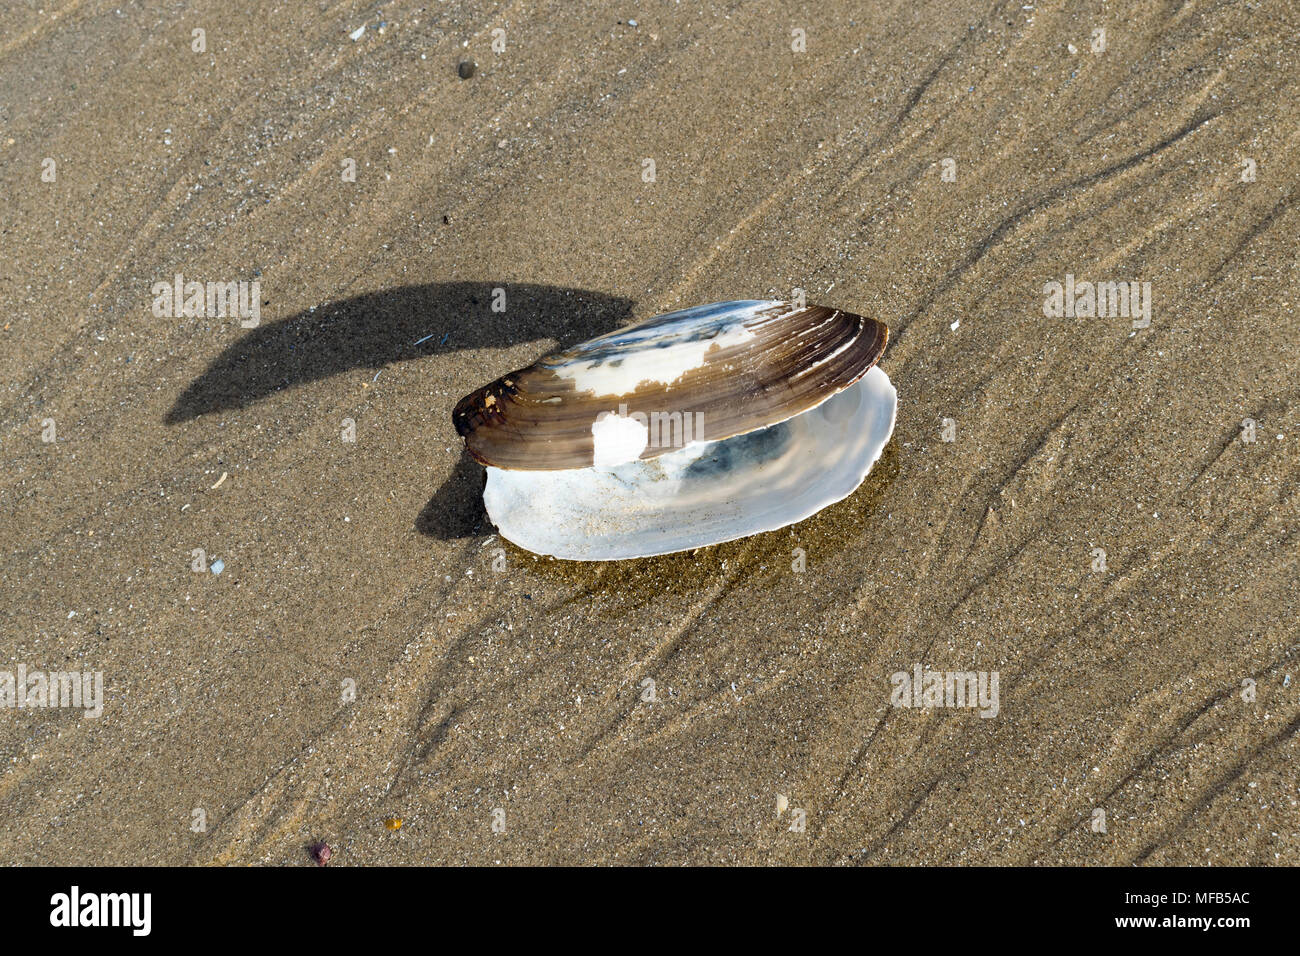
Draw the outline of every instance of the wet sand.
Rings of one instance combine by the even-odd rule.
[[[1300,559],[1297,215],[1300,16],[1290,4],[892,2],[601,5],[455,2],[164,5],[58,1],[0,10],[0,462],[0,670],[103,672],[103,711],[0,709],[0,861],[23,863],[311,864],[305,847],[328,841],[332,863],[1300,864]],[[854,496],[793,527],[689,554],[601,565],[548,561],[501,542],[481,508],[482,470],[464,457],[449,412],[462,394],[557,347],[674,308],[730,298],[788,297],[799,287],[809,300],[882,318],[894,332],[881,364],[899,390],[899,424],[882,460]],[[155,315],[153,286],[181,273],[187,281],[259,281],[260,320]],[[893,706],[893,680],[921,669],[999,674],[998,710]],[[1150,282],[1150,326],[1123,316],[1045,315],[1050,282]]]

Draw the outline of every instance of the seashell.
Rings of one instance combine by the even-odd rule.
[[[860,484],[887,444],[895,422],[896,392],[884,372],[875,367],[886,345],[889,329],[879,321],[822,306],[746,300],[711,304],[658,316],[544,358],[469,394],[454,407],[453,421],[471,456],[488,467],[483,501],[503,537],[534,552],[575,560],[610,560],[663,554],[715,544],[792,524],[849,495]]]

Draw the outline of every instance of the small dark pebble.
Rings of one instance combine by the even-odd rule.
[[[458,74],[461,79],[468,79],[472,77],[476,70],[476,65],[474,61],[470,60],[463,60],[458,65],[457,70]]]
[[[326,842],[320,842],[310,847],[310,852],[312,857],[319,866],[325,866],[329,861],[332,855],[331,847]]]

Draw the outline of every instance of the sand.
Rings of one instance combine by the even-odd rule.
[[[312,864],[305,847],[327,840],[332,864],[1300,864],[1300,628],[1296,625],[1300,466],[1297,231],[1300,16],[1286,0],[1039,4],[977,0],[715,4],[70,2],[32,2],[0,10],[0,544],[0,670],[102,672],[103,714],[70,708],[0,710],[0,861],[23,863]],[[482,469],[465,459],[449,413],[460,395],[549,351],[662,311],[728,298],[789,297],[797,287],[809,300],[882,318],[894,332],[881,364],[899,390],[899,424],[882,460],[854,496],[791,528],[684,555],[600,565],[541,559],[498,539],[481,506]],[[190,282],[259,281],[260,318],[155,315],[153,287],[180,273]],[[998,674],[998,709],[894,706],[894,676],[916,669]],[[1045,314],[1051,283],[1150,282],[1151,319]]]

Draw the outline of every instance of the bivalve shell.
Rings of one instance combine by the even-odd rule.
[[[876,365],[888,340],[888,328],[879,321],[821,306],[798,307],[771,301],[724,302],[671,313],[589,341],[505,376],[463,398],[452,415],[471,455],[488,466],[484,502],[502,536],[534,552],[575,560],[613,560],[669,553],[723,542],[801,521],[856,489],[885,448],[895,424],[897,397],[892,383]]]

